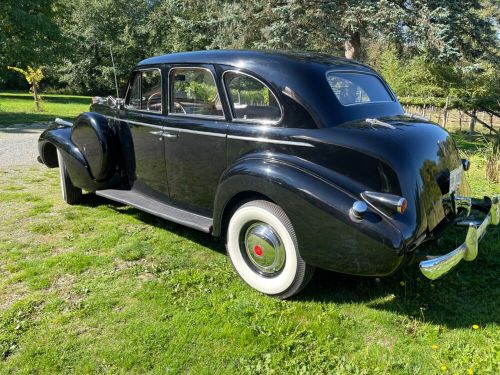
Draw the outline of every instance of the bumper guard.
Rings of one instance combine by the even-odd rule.
[[[467,261],[472,261],[477,257],[478,251],[478,246],[479,242],[486,232],[488,225],[498,225],[500,220],[500,205],[499,196],[494,196],[491,200],[491,205],[488,214],[480,225],[473,221],[469,221],[465,222],[469,227],[464,243],[454,250],[444,255],[420,262],[419,267],[424,276],[432,280],[437,279],[455,266],[463,259]],[[471,198],[463,197],[456,197],[455,199],[457,206],[465,208],[470,212],[474,205]]]

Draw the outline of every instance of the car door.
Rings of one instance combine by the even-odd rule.
[[[220,177],[226,167],[226,143],[227,123],[221,101],[220,86],[217,82],[215,71],[211,65],[192,65],[188,66],[172,66],[168,72],[169,90],[168,114],[165,121],[165,155],[168,177],[170,198],[176,204],[192,211],[208,215],[212,213],[215,194]]]
[[[120,113],[120,120],[126,123],[131,132],[134,150],[135,162],[135,176],[134,189],[148,195],[156,195],[168,199],[168,186],[164,150],[164,140],[162,136],[164,117],[163,113],[164,101],[164,93],[161,69],[157,68],[135,70],[130,81],[126,96],[124,108]]]

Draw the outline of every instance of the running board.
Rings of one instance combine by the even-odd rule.
[[[212,218],[207,217],[189,212],[161,202],[138,192],[133,190],[122,190],[108,189],[96,191],[96,195],[115,201],[129,205],[151,214],[170,221],[196,229],[207,233],[211,232],[213,222]]]

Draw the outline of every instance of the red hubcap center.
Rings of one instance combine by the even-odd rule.
[[[254,253],[258,256],[259,256],[259,257],[263,255],[263,250],[261,246],[259,245],[255,245],[253,251],[254,249]]]

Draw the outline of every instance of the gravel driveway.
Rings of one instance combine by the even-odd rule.
[[[47,126],[46,124],[20,124],[18,125],[14,125],[8,128],[0,128],[0,168],[5,167],[23,165],[34,165],[38,164],[37,159],[38,153],[37,142],[39,136]]]

